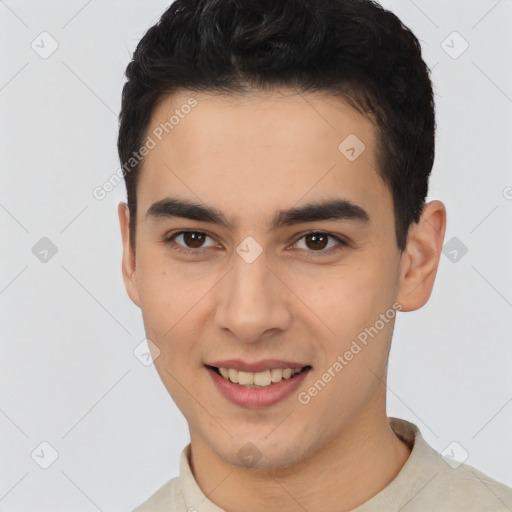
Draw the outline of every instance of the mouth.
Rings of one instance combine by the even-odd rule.
[[[279,359],[265,359],[251,362],[236,358],[230,359],[204,362],[205,369],[212,380],[214,387],[221,396],[233,404],[246,409],[266,408],[277,404],[292,396],[304,382],[313,367],[304,363],[288,361]]]
[[[231,383],[247,389],[261,389],[270,388],[280,383],[284,380],[290,381],[297,378],[303,373],[309,371],[312,367],[308,365],[301,367],[272,368],[257,372],[244,371],[234,368],[220,367],[209,365],[204,365],[209,369],[214,372],[225,380]]]

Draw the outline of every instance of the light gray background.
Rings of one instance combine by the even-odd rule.
[[[126,197],[123,184],[99,202],[91,193],[119,168],[116,150],[117,124],[124,70],[139,39],[169,5],[167,1],[26,1],[0,0],[0,106],[1,110],[0,267],[1,358],[0,363],[0,510],[5,511],[129,511],[177,473],[179,455],[189,438],[185,421],[164,388],[153,366],[144,366],[132,351],[145,339],[140,311],[127,297],[120,273],[121,246],[116,207]],[[511,318],[512,307],[511,236],[512,206],[512,95],[511,48],[512,0],[448,1],[384,1],[420,38],[427,63],[433,70],[437,107],[437,149],[429,199],[442,199],[448,210],[448,222],[445,243],[455,236],[469,250],[442,257],[432,298],[420,311],[399,314],[391,354],[387,415],[402,417],[416,423],[429,443],[441,452],[454,441],[455,456],[470,454],[466,462],[512,487],[512,367]],[[48,237],[59,251],[43,263],[31,250],[42,237]],[[49,50],[51,39],[40,40],[46,30],[60,47],[46,59],[32,49],[31,42]],[[59,456],[47,470],[40,467],[52,457],[45,441],[55,449]],[[456,31],[469,43],[468,49],[455,59],[464,42],[452,32]]]

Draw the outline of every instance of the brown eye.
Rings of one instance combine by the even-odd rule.
[[[323,233],[312,233],[305,236],[306,246],[311,249],[316,250],[320,250],[325,248],[328,242],[329,236]]]
[[[327,255],[334,253],[336,251],[346,248],[349,244],[339,237],[325,232],[311,232],[302,236],[296,243],[297,248],[304,250],[306,255],[311,257]]]
[[[171,245],[173,249],[184,254],[201,253],[204,249],[213,248],[217,245],[210,236],[205,233],[197,231],[181,231],[169,235],[164,238],[164,242]],[[206,242],[209,238],[210,243]]]
[[[206,237],[205,233],[193,232],[187,232],[183,234],[183,240],[186,246],[192,248],[200,248],[203,244]]]

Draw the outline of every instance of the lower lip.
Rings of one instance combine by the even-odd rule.
[[[213,381],[222,395],[231,402],[239,406],[254,409],[273,405],[289,396],[301,385],[311,368],[306,369],[292,378],[288,379],[284,379],[265,388],[248,388],[235,384],[221,376],[213,369],[206,367]]]

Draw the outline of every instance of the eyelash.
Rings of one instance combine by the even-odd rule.
[[[339,244],[326,250],[320,250],[316,251],[310,250],[306,250],[307,257],[314,258],[323,256],[323,255],[335,253],[349,246],[348,243],[339,237],[330,233],[322,231],[311,231],[304,234],[295,241],[294,245],[307,236],[315,234],[318,235],[324,235],[337,241]],[[179,244],[174,241],[175,238],[183,234],[194,233],[204,235],[211,238],[208,234],[200,231],[188,230],[184,230],[174,233],[172,233],[164,237],[163,241],[171,245],[174,250],[182,254],[189,255],[199,253],[208,248],[188,249]]]

